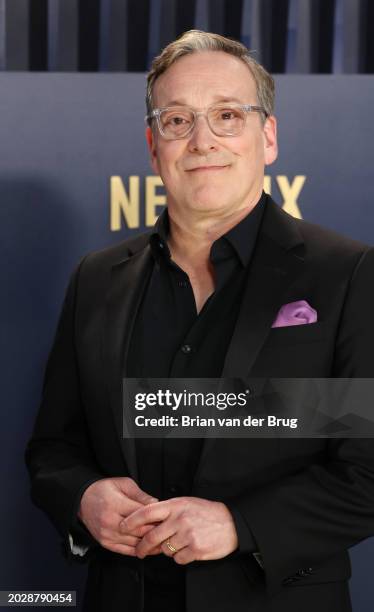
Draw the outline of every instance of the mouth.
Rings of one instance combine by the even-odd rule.
[[[191,169],[187,171],[189,172],[195,173],[202,172],[221,171],[228,167],[228,165],[218,166],[220,165],[213,165],[211,166],[202,166]]]

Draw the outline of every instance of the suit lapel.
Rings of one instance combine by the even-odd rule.
[[[268,197],[266,209],[251,263],[239,313],[232,338],[227,352],[222,374],[222,378],[248,378],[258,355],[265,342],[278,311],[285,302],[286,292],[303,271],[304,261],[296,247],[302,247],[303,241],[293,218],[285,213]],[[195,482],[199,479],[205,460],[215,442],[215,438],[205,438],[195,478]]]
[[[104,356],[110,400],[120,444],[130,475],[137,480],[137,473],[135,444],[134,437],[124,438],[123,399],[123,379],[126,374],[127,358],[132,330],[138,309],[152,269],[152,258],[149,245],[112,267],[106,306],[106,320],[104,338]]]
[[[304,260],[296,251],[295,247],[304,244],[293,218],[286,214],[275,204],[269,198],[258,240],[250,267],[240,310],[232,338],[227,353],[221,377],[248,377],[259,353],[269,333],[277,313],[284,302],[286,292],[303,270]]]

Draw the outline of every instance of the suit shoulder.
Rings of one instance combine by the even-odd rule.
[[[85,270],[92,269],[98,270],[104,268],[110,268],[132,255],[146,247],[148,243],[151,232],[147,231],[130,237],[116,244],[106,248],[88,253],[82,260],[82,266]]]
[[[349,259],[359,257],[371,248],[368,244],[341,234],[333,230],[312,222],[302,219],[293,219],[305,243],[307,249],[312,255],[319,253],[321,257],[325,257],[329,256],[334,258],[338,256]]]
[[[147,246],[151,232],[145,232],[128,238],[114,245],[95,251],[90,252],[83,257],[75,268],[71,276],[70,281],[79,288],[79,292],[84,292],[93,290],[100,291],[106,283],[113,267],[114,266],[124,261],[136,253],[141,251]]]
[[[296,219],[297,224],[304,241],[305,252],[304,253],[305,259],[318,269],[321,276],[326,275],[331,279],[353,278],[359,268],[364,264],[365,269],[368,268],[373,275],[374,267],[374,248],[366,243],[353,239],[334,231],[316,224],[304,220]]]
[[[296,248],[298,255],[316,271],[323,276],[328,275],[332,278],[338,278],[350,276],[362,260],[370,261],[374,249],[365,243],[351,238],[335,231],[304,219],[294,218],[271,200],[269,209],[275,222],[273,227],[273,236],[276,231],[274,227],[279,224],[283,228],[282,233],[287,235],[287,242]]]

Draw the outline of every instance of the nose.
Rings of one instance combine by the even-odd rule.
[[[190,151],[196,153],[205,154],[209,151],[215,150],[219,147],[215,136],[211,130],[208,123],[206,116],[200,114],[196,116],[194,128],[191,135],[188,143],[188,147]]]

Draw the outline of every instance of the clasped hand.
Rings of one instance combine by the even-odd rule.
[[[140,558],[161,553],[173,557],[178,564],[186,564],[196,560],[209,560],[222,558],[234,551],[238,545],[238,539],[232,515],[225,504],[196,497],[177,497],[160,502],[140,489],[131,477],[101,479],[88,487],[82,498],[78,516],[99,543],[111,551]],[[177,552],[172,552],[166,544],[167,539]]]

